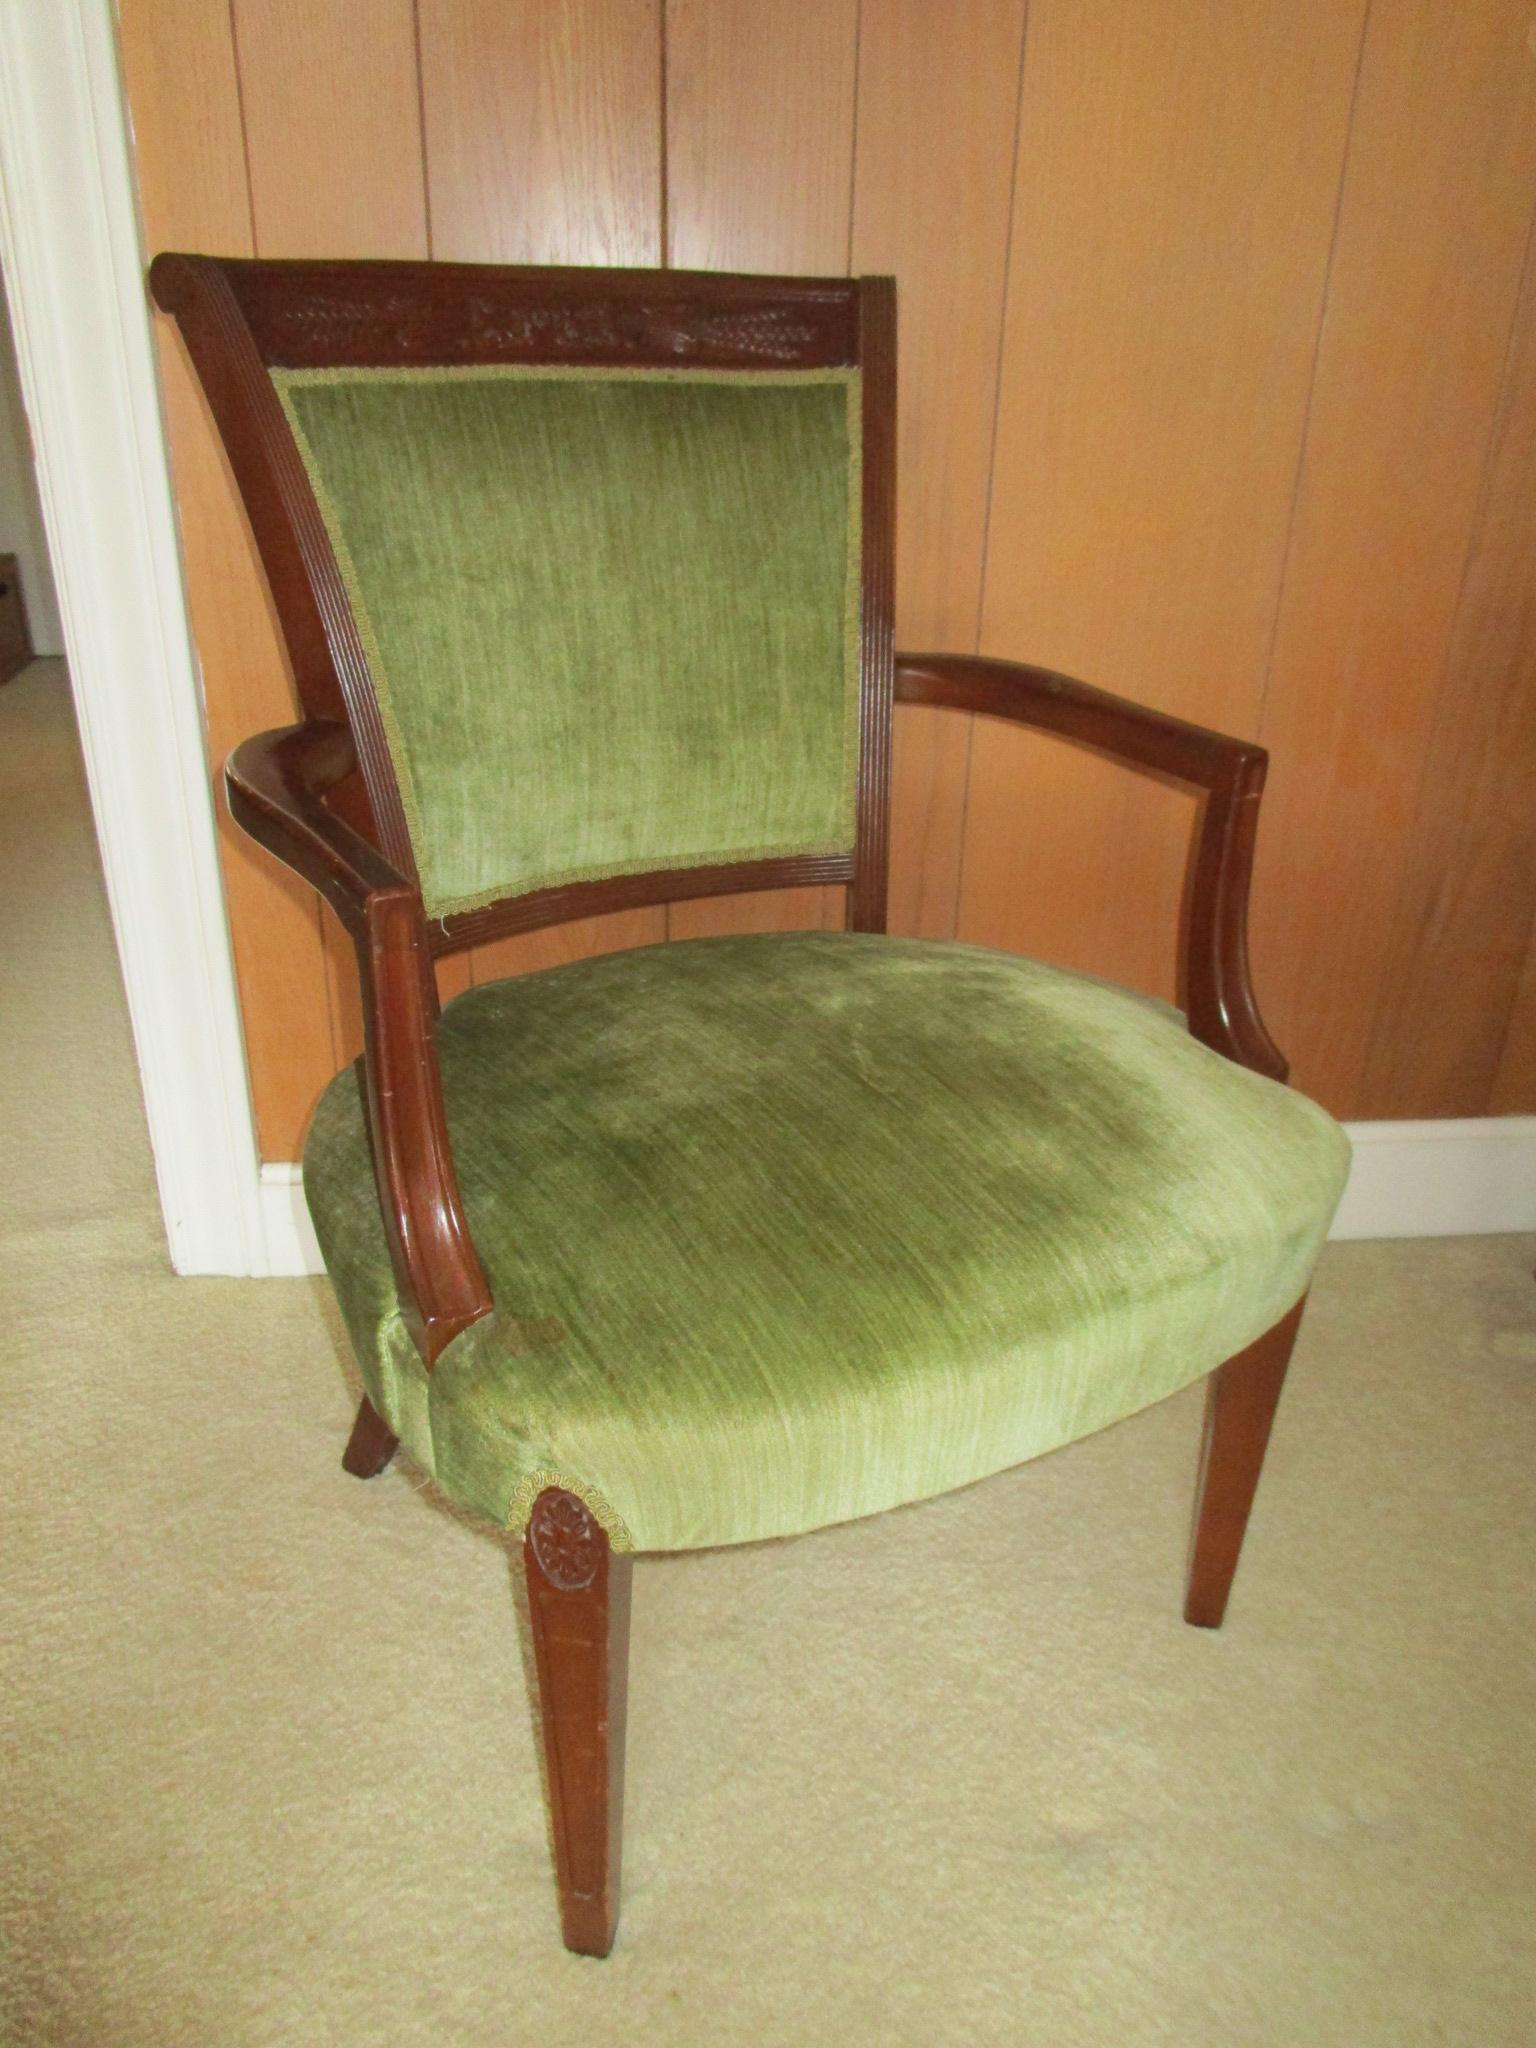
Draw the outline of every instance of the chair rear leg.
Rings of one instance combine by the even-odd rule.
[[[615,1938],[619,1901],[629,1624],[632,1559],[611,1549],[608,1537],[579,1498],[556,1487],[537,1496],[525,1535],[524,1556],[546,1760],[556,1870],[564,1943],[573,1953],[607,1956]]]
[[[364,1479],[375,1477],[386,1468],[398,1447],[398,1439],[378,1414],[368,1397],[364,1394],[342,1461],[343,1467],[349,1474]]]
[[[1305,1303],[1305,1295],[1280,1322],[1209,1376],[1184,1617],[1192,1625],[1216,1629],[1222,1623],[1265,1453],[1271,1426]]]

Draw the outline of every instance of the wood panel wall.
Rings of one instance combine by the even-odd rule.
[[[1536,73],[1528,0],[1057,0],[229,0],[120,0],[122,57],[136,140],[146,246],[271,255],[335,254],[896,274],[901,302],[899,641],[1035,659],[1268,744],[1274,757],[1256,896],[1256,978],[1298,1081],[1343,1116],[1429,1116],[1536,1110]],[[898,716],[893,927],[1008,946],[1169,994],[1191,797],[991,722],[907,709]],[[263,1153],[293,1158],[318,1089],[358,1042],[349,961],[316,902],[228,830],[223,852]],[[292,716],[292,690],[221,454],[172,336],[160,352],[214,762],[244,733]],[[444,986],[670,935],[838,922],[841,892],[809,890],[643,911],[482,948]]]

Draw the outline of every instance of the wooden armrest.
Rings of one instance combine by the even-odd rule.
[[[242,828],[323,893],[354,940],[364,1005],[366,1098],[379,1200],[402,1310],[429,1372],[451,1338],[491,1311],[491,1297],[467,1225],[452,1159],[434,1039],[437,1000],[431,953],[418,888],[323,803],[323,794],[351,772],[356,762],[350,735],[343,725],[317,722],[258,735],[235,749],[225,768],[231,813]]]
[[[344,724],[318,721],[259,734],[238,746],[227,759],[225,777],[230,812],[240,827],[316,888],[331,906],[347,930],[356,938],[370,894],[390,890],[410,890],[413,884],[323,802],[324,795],[357,767],[352,735]]]
[[[1126,764],[1192,783],[1208,792],[1200,821],[1182,950],[1185,1004],[1191,1035],[1236,1062],[1277,1080],[1285,1080],[1289,1067],[1264,1027],[1251,982],[1247,940],[1248,907],[1259,807],[1267,766],[1265,749],[1135,704],[1055,672],[1023,664],[966,655],[897,654],[895,694],[898,701],[967,710],[1027,725],[1105,752]]]
[[[1210,788],[1241,763],[1256,763],[1261,773],[1267,758],[1263,749],[1134,703],[1057,672],[1010,661],[954,654],[900,654],[896,655],[896,700],[971,710],[1048,730],[1111,754],[1124,761]]]

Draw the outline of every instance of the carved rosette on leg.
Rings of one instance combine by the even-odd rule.
[[[573,1952],[604,1957],[614,1942],[618,1909],[631,1558],[612,1549],[606,1532],[582,1500],[562,1488],[548,1487],[535,1499],[524,1536],[524,1554],[544,1738],[557,1878],[565,1943]]]
[[[590,1585],[597,1573],[599,1529],[586,1505],[571,1493],[549,1489],[536,1502],[529,1522],[527,1539],[542,1572],[552,1586],[563,1591],[578,1591]]]

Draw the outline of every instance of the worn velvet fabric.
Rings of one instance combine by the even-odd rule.
[[[373,1403],[454,1499],[518,1526],[538,1487],[555,1479],[586,1497],[620,1543],[666,1550],[784,1535],[932,1496],[1108,1425],[1207,1372],[1274,1323],[1304,1291],[1347,1171],[1347,1142],[1321,1109],[1195,1044],[1176,1013],[1103,983],[976,947],[814,932],[702,940],[631,951],[469,991],[444,1011],[437,1040],[462,1192],[497,1308],[448,1346],[429,1382],[401,1322],[379,1219],[357,1072],[342,1073],[320,1103],[305,1158],[305,1191]]]
[[[852,848],[857,757],[858,372],[850,370],[746,373],[479,368],[276,370],[273,377],[308,470],[368,656],[430,915],[443,915],[527,890],[630,872]]]

